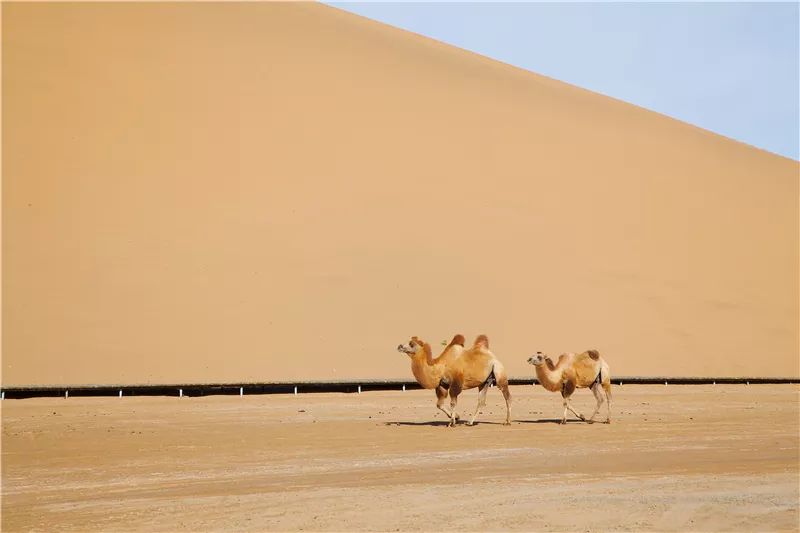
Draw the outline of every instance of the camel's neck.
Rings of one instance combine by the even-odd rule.
[[[545,389],[554,392],[561,390],[563,375],[563,369],[557,367],[553,365],[551,360],[547,359],[544,365],[535,366],[538,380]]]
[[[431,358],[425,357],[422,353],[413,357],[411,366],[413,375],[417,381],[423,388],[430,389],[437,387],[441,380],[443,373],[443,365],[434,364]]]

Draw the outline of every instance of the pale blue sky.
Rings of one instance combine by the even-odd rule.
[[[480,3],[449,2],[440,3],[327,2],[333,6],[443,41],[529,70],[648,108],[755,146],[795,159],[800,159],[800,11],[798,3]]]

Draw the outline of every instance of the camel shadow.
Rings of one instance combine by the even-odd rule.
[[[417,422],[395,421],[390,422],[386,422],[382,425],[387,426],[412,426],[410,427],[419,426],[447,426],[449,422],[445,421],[437,421]]]
[[[514,422],[524,424],[543,424],[548,423],[557,424],[561,425],[561,419],[538,419],[536,420],[514,420]],[[567,419],[566,424],[586,424],[586,422],[578,419]]]
[[[437,427],[448,426],[449,422],[447,421],[431,421],[421,422],[399,421],[393,421],[382,424],[385,426],[398,426],[415,427],[424,426]],[[490,425],[501,425],[500,423],[487,421],[475,421],[474,426],[485,424]],[[460,426],[471,427],[465,422],[461,421],[456,425]]]

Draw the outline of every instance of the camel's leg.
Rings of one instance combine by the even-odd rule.
[[[610,424],[611,422],[610,414],[611,398],[611,386],[610,381],[602,384],[603,389],[605,394],[607,410],[607,419],[605,423]]]
[[[571,405],[569,396],[565,399],[565,403],[569,411],[570,411],[577,417],[581,420],[584,421],[586,420],[585,416],[578,412],[574,410],[574,409]]]
[[[585,420],[584,416],[574,410],[569,401],[571,396],[574,392],[576,387],[574,382],[568,381],[563,384],[561,394],[562,392],[564,411],[562,418],[561,424],[565,424],[566,422],[567,411],[570,411],[581,420]]]
[[[501,391],[505,400],[506,405],[507,409],[507,416],[506,420],[505,425],[511,425],[511,408],[512,400],[509,388],[507,376],[503,375],[498,379],[497,386]]]
[[[447,415],[448,420],[452,418],[453,414],[444,407],[444,405],[447,395],[447,390],[441,387],[438,387],[435,389],[437,398],[437,408],[443,412]],[[456,413],[456,419],[458,419],[458,415]]]
[[[450,398],[451,398],[450,403],[451,416],[450,427],[454,427],[456,425],[457,419],[455,414],[456,410],[458,395],[460,394],[461,390],[459,385],[455,383],[451,383],[449,390]]]
[[[594,411],[588,420],[589,423],[593,423],[595,417],[598,413],[604,401],[604,394],[601,390],[601,385],[598,383],[594,383],[591,388],[591,390],[597,402],[596,407]]]
[[[473,426],[474,422],[480,408],[486,404],[486,395],[489,388],[488,384],[484,384],[479,390],[478,401],[476,408],[469,421],[467,425]]]

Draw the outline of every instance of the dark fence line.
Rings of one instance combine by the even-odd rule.
[[[419,384],[414,381],[394,380],[361,380],[359,381],[254,383],[196,384],[111,385],[41,386],[5,387],[0,389],[3,399],[21,399],[39,397],[57,397],[158,396],[187,396],[191,397],[215,395],[292,394],[319,393],[324,392],[357,393],[369,391],[396,391],[420,389]],[[722,377],[622,377],[613,378],[612,385],[638,384],[649,385],[655,384],[684,385],[719,384],[800,384],[800,378],[782,378],[744,377],[740,378]],[[509,380],[511,385],[534,385],[539,383],[535,378],[514,378]]]

